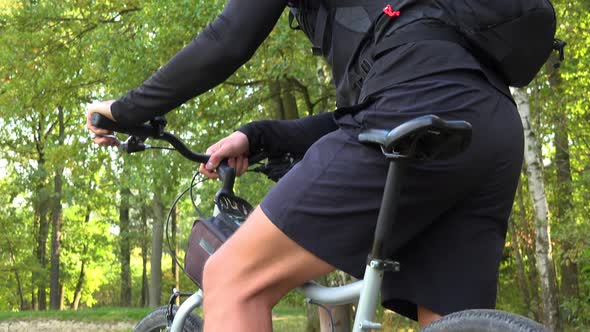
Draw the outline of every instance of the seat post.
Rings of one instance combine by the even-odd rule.
[[[385,241],[391,237],[394,219],[398,207],[397,201],[400,193],[402,173],[405,167],[403,158],[406,157],[393,153],[385,153],[389,161],[389,167],[380,210],[375,231],[374,240],[372,250],[368,258],[367,264],[363,278],[364,282],[360,295],[355,318],[355,324],[352,332],[359,332],[381,328],[381,324],[377,323],[373,321],[383,278],[386,271],[391,271],[396,272],[400,270],[400,266],[398,262],[392,260],[388,257],[384,247]]]
[[[388,259],[384,246],[386,240],[391,239],[397,211],[403,174],[406,166],[403,157],[394,155],[388,155],[389,163],[389,167],[384,192],[378,217],[374,236],[374,240],[370,258],[380,260]]]

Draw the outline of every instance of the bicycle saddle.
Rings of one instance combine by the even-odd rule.
[[[471,140],[472,128],[469,122],[463,121],[446,121],[434,115],[426,115],[408,121],[389,131],[381,129],[368,129],[361,132],[358,137],[359,141],[363,143],[373,143],[380,144],[384,152],[388,157],[401,158],[408,158],[420,160],[438,160],[450,158],[464,151],[469,145]]]

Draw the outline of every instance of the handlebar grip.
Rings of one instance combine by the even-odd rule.
[[[220,179],[223,183],[223,189],[229,193],[233,193],[233,189],[236,175],[235,169],[231,168],[228,163],[227,160],[223,160],[218,166],[217,171]]]
[[[93,113],[91,116],[91,124],[95,127],[102,129],[110,130],[115,131],[122,131],[118,129],[121,129],[119,125],[115,122],[99,113]]]
[[[116,122],[106,117],[99,113],[93,113],[91,116],[91,124],[98,128],[109,130],[121,133],[145,137],[159,137],[158,133],[159,133],[158,129],[153,126],[149,124],[145,124],[134,126],[126,126]],[[173,137],[169,138],[172,139]]]

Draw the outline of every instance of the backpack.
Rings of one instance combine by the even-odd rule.
[[[549,57],[553,49],[560,50],[560,61],[563,60],[563,49],[565,43],[555,39],[556,25],[556,18],[553,6],[549,0],[403,0],[389,3],[385,0],[300,0],[296,3],[290,4],[290,23],[293,29],[293,20],[298,19],[300,29],[304,30],[313,44],[314,55],[325,55],[329,53],[327,49],[332,32],[330,30],[342,9],[363,7],[366,14],[362,17],[358,13],[358,19],[348,17],[347,21],[357,25],[364,21],[364,31],[357,26],[348,29],[365,34],[365,38],[374,39],[380,36],[373,54],[380,54],[406,43],[422,40],[444,40],[454,42],[466,48],[483,64],[493,69],[507,85],[521,87],[529,84]],[[417,24],[435,21],[442,24]],[[375,12],[375,4],[382,10],[378,13]],[[395,32],[404,26],[402,34]],[[310,18],[315,16],[315,22],[310,22]],[[311,2],[320,3],[314,7]]]

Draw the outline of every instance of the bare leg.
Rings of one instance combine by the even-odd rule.
[[[266,216],[258,206],[245,223],[207,262],[204,273],[204,319],[206,332],[227,331],[258,331],[263,332],[272,331],[271,309],[288,291],[308,281],[333,271],[333,267],[307,251],[283,234]]]
[[[425,326],[438,319],[443,317],[441,315],[437,314],[426,308],[421,306],[418,306],[418,321],[420,328],[424,328]]]

